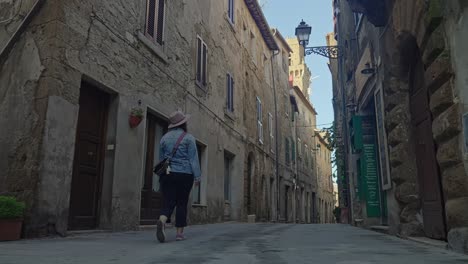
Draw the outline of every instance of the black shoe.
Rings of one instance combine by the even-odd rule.
[[[165,231],[165,224],[160,220],[158,220],[157,223],[157,229],[156,236],[158,240],[160,243],[164,243],[166,238]]]

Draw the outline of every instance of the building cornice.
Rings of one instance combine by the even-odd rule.
[[[310,111],[316,115],[318,115],[317,111],[315,109],[310,102],[305,96],[302,92],[300,88],[297,86],[293,86],[294,91],[296,92],[303,102],[307,107]]]
[[[266,44],[270,50],[279,50],[278,44],[276,42],[267,21],[259,4],[257,0],[244,0],[246,5],[256,24],[259,29]]]
[[[273,35],[278,37],[278,38],[281,42],[284,47],[286,47],[286,48],[289,53],[293,53],[293,51],[289,44],[287,43],[286,39],[285,39],[277,28],[273,28],[275,29],[272,29]]]

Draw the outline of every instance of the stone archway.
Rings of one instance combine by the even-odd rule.
[[[450,81],[452,74],[449,53],[445,51],[444,29],[440,10],[434,9],[430,12],[424,1],[395,1],[392,18],[389,26],[384,35],[384,47],[382,53],[384,65],[384,81],[386,124],[390,154],[391,177],[395,187],[394,191],[399,207],[399,233],[404,236],[412,236],[425,235],[444,240],[446,233],[445,228],[440,226],[446,219],[444,211],[444,198],[451,192],[447,189],[442,190],[436,183],[441,181],[439,175],[454,165],[446,161],[448,148],[454,148],[452,141],[460,132],[450,127],[443,127],[439,120],[453,104],[450,100]],[[428,185],[432,193],[436,193],[440,209],[436,215],[429,219],[427,217],[431,210],[427,208],[428,194]],[[431,221],[437,218],[439,229],[434,231]],[[459,154],[455,154],[452,150],[449,154],[456,160]],[[436,175],[433,182],[427,179],[430,174]],[[428,153],[429,158],[425,157],[422,149]],[[448,219],[450,218],[450,207],[447,211]],[[418,164],[418,159],[427,161]],[[426,148],[420,148],[424,144]]]

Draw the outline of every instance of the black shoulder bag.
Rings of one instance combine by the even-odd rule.
[[[160,176],[166,175],[167,174],[167,170],[170,164],[171,160],[175,154],[178,148],[178,147],[185,136],[186,134],[186,132],[184,132],[178,139],[169,157],[165,158],[156,165],[154,169],[154,173]]]

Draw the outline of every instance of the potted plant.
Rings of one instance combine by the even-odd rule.
[[[21,231],[25,206],[24,202],[18,202],[14,197],[4,196],[0,196],[0,241],[7,241],[16,240],[20,239],[21,235]]]
[[[138,107],[136,108],[132,108],[131,113],[129,119],[129,123],[131,128],[135,128],[136,127],[140,124],[143,119],[144,115],[143,109]]]

